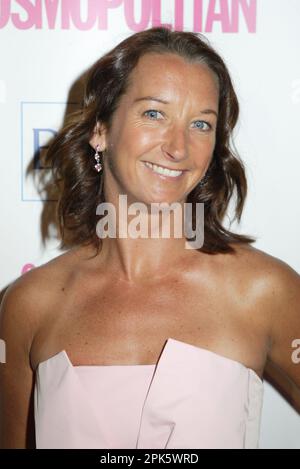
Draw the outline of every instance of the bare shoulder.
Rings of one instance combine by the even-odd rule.
[[[0,327],[1,335],[5,341],[6,334],[14,333],[14,339],[22,341],[26,350],[29,350],[35,333],[44,317],[53,309],[51,307],[61,287],[69,276],[71,275],[76,258],[77,250],[71,250],[59,255],[46,263],[32,269],[19,277],[10,284],[6,290],[1,301],[0,314]]]
[[[296,303],[300,304],[300,276],[288,263],[280,259],[250,245],[244,244],[239,245],[235,245],[235,254],[225,259],[223,272],[227,277],[242,300],[243,304],[249,303],[253,311],[257,312],[260,317],[264,317],[265,324],[269,330],[270,340],[272,340],[271,336],[274,330],[274,326],[280,322],[281,326],[290,321],[291,315],[297,315]]]
[[[4,293],[0,307],[0,337],[5,346],[5,363],[1,364],[0,371],[0,448],[34,448],[33,394],[34,376],[30,359],[30,350],[33,337],[44,313],[46,304],[50,301],[51,290],[55,277],[51,273],[54,268],[45,265],[34,269],[21,276],[11,283]]]
[[[267,368],[269,377],[282,389],[296,409],[300,412],[300,274],[286,262],[261,250],[248,245],[238,246],[230,264],[236,272],[240,274],[241,282],[252,286],[247,289],[255,293],[253,303],[267,320],[267,327],[269,339]]]
[[[21,307],[28,312],[39,309],[40,303],[47,300],[51,295],[51,291],[57,282],[62,272],[61,263],[62,265],[62,258],[66,257],[66,253],[64,253],[44,264],[36,267],[28,271],[19,277],[10,284],[5,292],[2,302],[6,305],[13,305],[17,307]]]
[[[295,281],[299,280],[299,274],[286,262],[253,246],[245,244],[240,245],[233,245],[236,252],[232,259],[233,259],[231,266],[240,271],[245,273],[245,275],[249,274],[252,278],[254,275],[258,283],[264,283],[265,287],[267,288],[273,285],[277,282],[281,283],[294,279]]]
[[[295,339],[300,339],[300,274],[286,262],[280,259],[255,248],[242,246],[237,249],[236,263],[240,259],[244,277],[249,279],[255,287],[256,293],[265,311],[269,312],[270,324],[270,340],[272,344],[269,357],[273,362],[286,369],[290,363],[291,342]],[[300,377],[298,381],[300,384]]]
[[[44,264],[29,271],[12,282],[6,290],[3,296],[0,307],[0,338],[4,341],[5,349],[5,362],[0,367],[0,448],[31,448],[35,446],[34,435],[33,403],[34,373],[31,362],[31,348],[34,337],[44,319],[48,315],[61,284],[70,273],[76,257],[74,251],[65,253]]]
[[[235,267],[239,266],[246,276],[247,274],[263,286],[267,289],[271,294],[276,288],[277,294],[286,292],[286,287],[293,284],[296,286],[299,285],[300,276],[288,263],[276,257],[250,245],[242,244],[241,245],[235,246],[236,254],[232,265]]]

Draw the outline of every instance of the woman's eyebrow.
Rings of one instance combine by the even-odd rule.
[[[133,103],[145,100],[148,100],[160,102],[164,104],[169,104],[169,101],[164,100],[160,98],[151,96],[147,96],[143,97],[137,98],[133,101],[135,102]]]
[[[160,98],[152,96],[143,96],[145,97],[136,98],[134,101],[134,103],[146,100],[152,101],[156,101],[165,104],[169,104],[169,101],[164,100]],[[205,109],[199,112],[202,114],[213,114],[217,117],[218,117],[218,113],[215,110],[211,109]]]

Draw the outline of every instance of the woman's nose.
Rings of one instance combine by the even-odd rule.
[[[178,125],[171,130],[170,128],[166,136],[165,142],[162,146],[162,149],[167,159],[172,160],[176,160],[180,161],[187,158],[187,139],[188,137],[185,129],[180,128]]]

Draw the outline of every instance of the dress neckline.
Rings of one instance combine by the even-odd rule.
[[[166,341],[159,358],[155,364],[114,365],[74,365],[71,360],[66,350],[64,349],[54,355],[43,361],[38,364],[36,368],[36,372],[38,372],[40,367],[54,360],[59,356],[63,356],[70,368],[75,369],[73,370],[94,369],[110,370],[117,369],[115,370],[126,369],[152,369],[156,368],[162,357],[166,352],[171,345],[175,345],[191,347],[195,349],[200,353],[208,354],[220,360],[224,360],[230,362],[239,366],[251,373],[258,379],[261,384],[263,384],[262,378],[253,369],[248,367],[242,363],[238,361],[233,359],[217,353],[211,350],[169,337]]]

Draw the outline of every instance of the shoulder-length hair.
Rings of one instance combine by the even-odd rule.
[[[247,193],[247,184],[244,165],[238,155],[232,148],[232,133],[239,115],[239,105],[227,67],[221,57],[200,33],[173,31],[166,27],[153,27],[130,36],[97,60],[87,73],[82,108],[72,114],[68,122],[57,134],[49,147],[47,155],[53,174],[54,182],[58,185],[63,184],[56,210],[63,248],[66,244],[65,240],[66,230],[71,234],[71,244],[93,244],[99,248],[101,241],[96,232],[96,225],[99,218],[96,214],[96,206],[104,201],[103,188],[103,176],[95,171],[93,162],[94,150],[89,143],[96,125],[103,124],[110,130],[112,118],[121,97],[126,91],[131,73],[141,56],[149,52],[177,54],[188,61],[206,64],[216,75],[219,86],[219,113],[216,131],[216,142],[211,162],[206,174],[204,185],[198,184],[187,197],[187,202],[193,203],[193,215],[196,202],[204,202],[204,244],[199,250],[207,253],[234,252],[233,243],[253,243],[255,238],[231,232],[222,225],[230,200],[235,194],[234,213],[234,220],[240,221]]]

